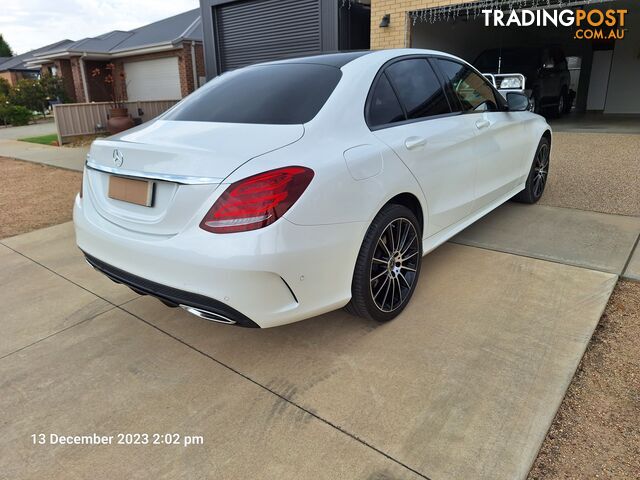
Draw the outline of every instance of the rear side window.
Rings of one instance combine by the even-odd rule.
[[[171,120],[233,123],[270,124],[298,124],[305,123],[313,119],[325,103],[339,82],[342,74],[340,69],[331,66],[312,64],[276,64],[250,67],[227,73],[216,78],[189,96],[166,114],[162,119]]]
[[[406,110],[408,119],[415,119],[450,113],[450,108],[439,81],[426,59],[408,59],[391,64],[386,70],[398,94],[399,98]]]
[[[450,88],[459,101],[464,112],[494,111],[498,109],[495,95],[493,90],[485,78],[479,75],[467,66],[453,61],[438,59],[438,63],[449,83]]]
[[[378,79],[371,96],[368,117],[368,124],[373,127],[392,123],[405,120],[405,115],[392,88],[386,75],[383,73]]]

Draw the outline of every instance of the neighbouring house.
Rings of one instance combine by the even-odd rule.
[[[6,79],[12,87],[20,80],[25,78],[30,79],[37,78],[40,73],[40,68],[26,64],[37,54],[50,49],[57,48],[72,41],[68,40],[63,40],[20,55],[16,55],[12,57],[0,57],[0,78]]]
[[[40,49],[26,62],[29,67],[36,67],[45,72],[62,77],[69,98],[76,103],[109,101],[109,93],[102,78],[109,73],[105,67],[111,63],[115,66],[113,73],[118,91],[128,101],[167,100],[177,100],[189,94],[204,82],[205,74],[202,39],[203,35],[199,8],[128,31],[115,30],[98,36],[74,41],[66,41],[48,48]],[[121,72],[125,73],[124,78],[119,77]],[[94,76],[99,70],[100,76]]]

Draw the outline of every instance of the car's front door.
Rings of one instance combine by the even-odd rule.
[[[367,121],[374,134],[394,150],[411,171],[420,184],[428,204],[429,218],[423,236],[428,237],[458,222],[471,213],[474,200],[474,177],[476,167],[471,145],[475,138],[473,127],[468,118],[453,112],[436,73],[425,57],[409,57],[387,65],[374,82],[367,109]]]
[[[478,160],[475,187],[476,199],[473,210],[480,210],[506,195],[524,181],[526,170],[523,166],[528,153],[523,146],[529,144],[524,124],[516,118],[523,112],[509,112],[502,109],[495,91],[484,78],[468,66],[454,60],[438,58],[436,62],[449,83],[449,89],[459,104],[465,118],[471,119],[475,135],[472,148],[474,157]]]

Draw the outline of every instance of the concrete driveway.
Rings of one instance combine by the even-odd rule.
[[[0,244],[0,316],[3,332],[0,348],[0,471],[9,478],[284,478],[396,479],[525,478],[615,284],[618,275],[624,268],[640,232],[640,219],[539,206],[525,207],[509,204],[426,257],[421,280],[411,304],[397,320],[382,326],[337,312],[272,330],[249,330],[212,324],[115,285],[91,270],[74,247],[70,223],[3,240]],[[33,445],[32,433],[67,435],[135,433],[181,434],[179,445]],[[184,440],[201,438],[203,444],[184,446]],[[567,217],[584,214],[580,222],[566,222]],[[565,230],[549,239],[548,234],[558,227]],[[583,229],[596,229],[585,240]],[[537,227],[524,228],[527,217]]]

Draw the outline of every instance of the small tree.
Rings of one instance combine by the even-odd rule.
[[[42,85],[39,80],[22,79],[12,88],[9,94],[9,102],[16,106],[22,106],[31,111],[36,111],[41,112],[44,114],[48,106],[47,96]]]
[[[61,77],[54,76],[47,74],[43,74],[39,81],[41,85],[45,95],[47,102],[55,100],[59,100],[63,103],[68,102],[67,94]]]
[[[14,55],[12,50],[1,34],[0,35],[0,57],[11,57]]]

